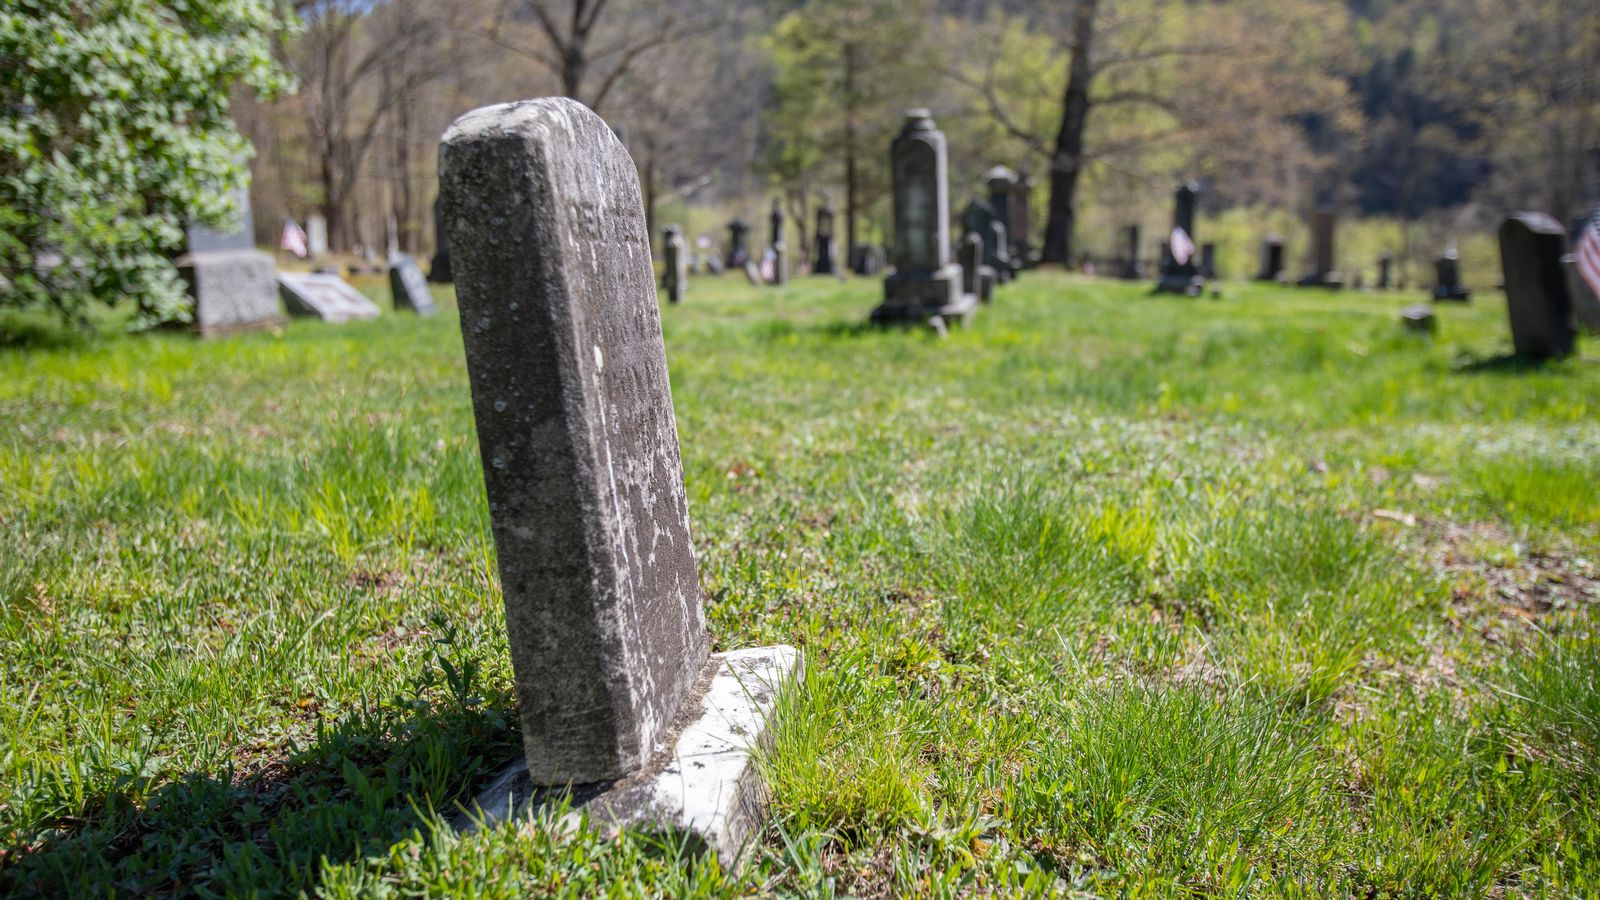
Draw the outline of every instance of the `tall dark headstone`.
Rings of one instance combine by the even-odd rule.
[[[981,236],[974,232],[968,231],[960,243],[959,262],[962,268],[963,292],[969,295],[980,296],[982,279],[980,272],[983,256],[983,242]]]
[[[1276,235],[1270,235],[1262,242],[1261,253],[1261,265],[1257,275],[1257,281],[1280,281],[1284,274],[1284,240]]]
[[[1462,284],[1459,258],[1456,250],[1450,249],[1435,260],[1435,283],[1433,291],[1433,300],[1438,301],[1466,302],[1471,300],[1471,292]]]
[[[436,197],[434,205],[435,242],[436,248],[430,264],[428,280],[435,283],[449,283],[453,281],[447,235],[444,225],[441,201]]]
[[[1320,208],[1310,215],[1311,271],[1298,282],[1301,287],[1319,287],[1335,289],[1344,287],[1342,276],[1335,271],[1335,237],[1337,222],[1336,212],[1330,208]]]
[[[977,233],[981,236],[984,246],[983,264],[991,270],[999,283],[1009,282],[1013,275],[1009,259],[1004,252],[1006,237],[1004,226],[993,208],[983,201],[975,199],[969,202],[962,215],[963,232]]]
[[[1383,290],[1390,290],[1393,285],[1392,275],[1393,261],[1393,255],[1385,253],[1379,258],[1379,268],[1378,289]]]
[[[1118,276],[1124,280],[1138,280],[1144,278],[1144,267],[1141,256],[1141,237],[1140,226],[1136,224],[1127,225],[1124,231],[1124,249]]]
[[[992,221],[984,214],[981,203],[975,200],[970,202],[963,215],[963,234],[961,249],[964,254],[975,247],[977,255],[970,268],[964,255],[961,262],[964,277],[971,286],[964,289],[966,293],[976,295],[982,303],[992,302],[995,287],[999,279],[997,271],[987,261],[986,243],[993,238]]]
[[[676,304],[681,302],[688,282],[685,243],[681,229],[677,224],[671,224],[666,227],[663,239],[663,261],[664,265],[663,286],[670,303]]]
[[[1508,218],[1501,225],[1498,233],[1513,344],[1517,355],[1531,359],[1557,358],[1571,355],[1575,346],[1576,329],[1566,276],[1560,261],[1567,248],[1567,230],[1555,219],[1545,214],[1524,212]]]
[[[743,269],[751,259],[747,244],[748,239],[749,225],[740,219],[736,219],[728,224],[729,238],[729,248],[725,261],[727,269]]]
[[[1003,261],[1008,269],[1006,280],[1010,280],[1022,268],[1024,249],[1019,242],[1021,232],[1015,231],[1018,216],[1019,196],[1019,175],[1004,165],[997,165],[986,173],[985,179],[989,194],[988,202],[994,213],[995,220],[1005,231],[1006,237],[1000,248],[1003,253],[995,254],[995,262]]]
[[[966,319],[975,308],[975,301],[961,291],[961,270],[951,257],[946,141],[926,109],[908,110],[902,130],[891,142],[891,167],[895,234],[891,261],[897,271],[885,280],[885,301],[871,313],[875,323],[928,321],[941,328],[949,318]]]
[[[769,215],[770,235],[769,245],[775,245],[784,240],[783,230],[784,216],[780,199],[774,198]]]
[[[834,241],[834,228],[835,212],[825,200],[817,210],[815,231],[816,241],[815,256],[811,273],[819,275],[836,275],[838,268],[835,258]]]
[[[574,100],[555,98],[481,108],[458,119],[444,135],[439,171],[460,304],[474,414],[503,592],[526,759],[479,797],[483,812],[502,815],[530,792],[514,785],[597,785],[586,808],[599,820],[661,825],[694,833],[720,853],[733,853],[759,821],[760,785],[748,751],[761,736],[777,682],[797,664],[794,650],[777,648],[709,656],[641,195],[635,165],[604,121]]]
[[[1175,234],[1180,229],[1192,247],[1188,260],[1179,262],[1173,252],[1170,241],[1162,255],[1162,267],[1156,290],[1160,292],[1180,293],[1190,296],[1199,296],[1204,286],[1204,280],[1199,269],[1197,257],[1198,244],[1195,244],[1195,215],[1199,189],[1197,184],[1189,182],[1179,186],[1175,193],[1173,226]]]
[[[415,259],[407,254],[399,254],[390,261],[389,276],[392,302],[395,310],[407,310],[418,315],[427,316],[435,314],[437,310],[428,282]]]
[[[1201,245],[1200,258],[1200,275],[1208,280],[1217,280],[1216,259],[1216,243],[1209,242]]]

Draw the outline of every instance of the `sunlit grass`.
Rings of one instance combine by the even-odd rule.
[[[461,839],[440,822],[517,748],[507,649],[457,323],[451,314],[331,327],[298,321],[279,332],[202,342],[179,335],[53,337],[35,322],[0,347],[0,892],[17,895],[444,892],[654,895],[913,893],[1585,896],[1600,890],[1594,608],[1600,547],[1600,355],[1529,369],[1495,361],[1510,349],[1499,300],[1442,309],[1438,338],[1405,334],[1397,310],[1418,298],[1227,285],[1224,300],[1149,298],[1142,286],[1031,272],[949,339],[861,327],[880,290],[875,282],[808,279],[761,292],[734,278],[695,280],[683,306],[662,309],[694,531],[714,641],[719,649],[785,641],[805,648],[809,670],[784,703],[769,770],[775,818],[746,867],[733,874],[669,841],[556,828],[554,817]]]

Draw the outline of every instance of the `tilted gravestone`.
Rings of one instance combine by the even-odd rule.
[[[679,226],[674,224],[667,226],[663,239],[663,260],[664,264],[663,285],[670,303],[676,304],[681,302],[688,280],[684,237]]]
[[[1299,286],[1338,289],[1343,287],[1343,277],[1335,271],[1335,258],[1334,245],[1337,221],[1335,210],[1324,208],[1312,212],[1310,219],[1312,270],[1298,282]]]
[[[397,310],[407,310],[421,316],[429,316],[435,314],[437,310],[428,282],[415,259],[409,255],[401,254],[391,259],[389,277],[393,307]]]
[[[318,318],[325,322],[336,324],[351,321],[377,319],[381,314],[379,308],[368,298],[335,273],[319,271],[308,274],[283,272],[277,273],[278,292],[290,314],[297,316]]]
[[[634,163],[603,120],[573,100],[553,98],[481,108],[458,119],[442,139],[440,166],[479,444],[502,585],[526,757],[480,796],[477,804],[490,818],[522,806],[538,786],[594,786],[570,792],[596,822],[686,831],[721,855],[733,855],[758,825],[763,793],[751,759],[752,745],[763,741],[778,687],[798,666],[797,652],[784,646],[709,655],[639,183]]]
[[[1545,214],[1524,212],[1508,218],[1501,225],[1498,234],[1512,336],[1516,355],[1532,359],[1565,357],[1574,351],[1576,330],[1566,277],[1560,259],[1566,251],[1566,231],[1557,220]]]
[[[872,312],[871,321],[882,324],[923,321],[941,329],[951,318],[963,322],[973,314],[977,300],[961,291],[961,268],[951,257],[946,141],[926,109],[908,110],[902,130],[891,142],[891,163],[894,227],[893,274],[884,280],[885,300]]]
[[[1468,302],[1471,298],[1471,291],[1465,287],[1461,281],[1460,265],[1457,251],[1450,249],[1435,260],[1436,279],[1432,297],[1437,301]]]
[[[271,326],[282,322],[275,279],[275,264],[271,256],[255,249],[249,192],[241,188],[234,193],[236,217],[233,227],[221,232],[193,223],[185,229],[185,251],[174,262],[194,304],[193,325],[200,335],[207,336]]]
[[[431,261],[428,276],[429,281],[436,283],[451,283],[453,278],[448,241],[443,219],[441,200],[437,196],[434,205],[435,242],[436,248],[435,253]]]
[[[1261,254],[1261,265],[1257,275],[1257,281],[1279,281],[1283,277],[1284,269],[1284,241],[1280,236],[1271,235],[1262,241]]]

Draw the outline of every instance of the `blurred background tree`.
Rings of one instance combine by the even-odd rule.
[[[245,184],[250,145],[240,136],[228,112],[235,87],[275,97],[290,81],[271,54],[271,38],[285,26],[263,0],[202,0],[160,3],[149,0],[13,0],[0,15],[0,280],[0,306],[53,308],[64,317],[82,320],[91,303],[137,302],[141,321],[163,320],[183,311],[183,288],[168,257],[181,247],[185,222],[224,226],[232,214],[230,194]]]

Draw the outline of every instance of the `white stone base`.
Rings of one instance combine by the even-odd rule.
[[[728,865],[735,864],[764,819],[767,794],[753,759],[753,751],[770,744],[769,723],[779,692],[799,674],[802,664],[799,650],[782,645],[712,655],[694,693],[687,697],[666,745],[644,769],[615,782],[559,788],[538,788],[528,779],[526,762],[520,759],[507,766],[454,824],[460,832],[498,824],[570,795],[572,810],[565,821],[574,822],[585,812],[593,824],[614,829],[628,828],[681,833],[714,852]]]

